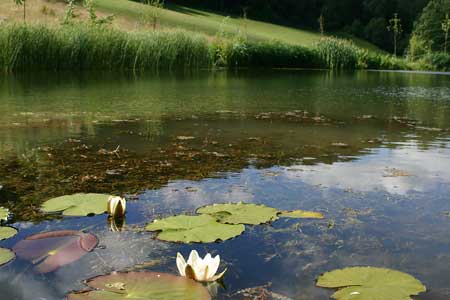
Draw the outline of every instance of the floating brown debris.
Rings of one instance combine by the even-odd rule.
[[[292,299],[280,294],[270,291],[271,284],[270,283],[266,285],[243,289],[231,294],[226,297],[235,300],[262,300],[260,299],[269,300],[292,300]]]
[[[393,168],[391,169],[386,169],[386,171],[383,177],[407,177],[412,176],[412,174],[404,170],[402,170]]]

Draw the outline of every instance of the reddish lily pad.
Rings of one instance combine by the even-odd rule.
[[[56,231],[33,235],[17,243],[13,249],[17,256],[30,261],[36,266],[36,270],[40,273],[47,273],[55,271],[60,267],[76,261],[95,248],[99,241],[95,235],[78,231]]]
[[[123,299],[136,300],[140,299],[163,300],[211,300],[211,297],[207,289],[201,284],[187,278],[164,273],[146,272],[138,272],[118,273],[116,272],[109,275],[101,276],[92,279],[87,282],[87,285],[95,290],[72,293],[68,295],[68,300],[118,300]]]

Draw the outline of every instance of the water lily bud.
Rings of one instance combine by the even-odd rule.
[[[108,200],[107,207],[107,211],[110,216],[115,217],[122,217],[125,215],[126,209],[126,200],[123,198],[110,196]]]

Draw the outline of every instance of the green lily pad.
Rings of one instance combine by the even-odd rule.
[[[340,270],[336,270],[324,274],[318,278],[317,287],[334,288],[340,289],[332,295],[332,299],[342,300],[411,300],[410,296],[414,296],[426,291],[426,287],[419,281],[410,275],[397,271],[383,268],[363,267],[354,267]]]
[[[280,217],[288,218],[303,219],[324,219],[324,215],[322,213],[318,212],[299,210],[295,210],[293,211],[282,211],[278,213],[279,218]]]
[[[207,215],[194,216],[178,215],[160,220],[156,220],[146,226],[146,230],[151,231],[160,231],[157,236],[160,240],[176,242],[191,243],[195,242],[202,243],[209,243],[219,241],[217,240],[224,241],[233,238],[243,233],[245,229],[244,225],[230,225],[217,222],[214,217]]]
[[[135,300],[147,299],[156,300],[211,300],[211,297],[207,289],[201,284],[190,279],[169,274],[149,272],[131,272],[127,273],[114,273],[110,275],[100,276],[93,279],[87,282],[88,286],[96,290],[68,294],[68,300],[118,300],[122,299]]]
[[[0,248],[0,266],[5,264],[9,262],[15,258],[15,254],[11,250],[4,248]]]
[[[17,234],[17,230],[11,227],[0,227],[0,240],[2,240],[10,238],[16,235]]]
[[[0,222],[7,221],[9,214],[9,210],[7,208],[1,207],[0,208]]]
[[[92,214],[101,214],[105,212],[107,207],[107,202],[110,195],[102,194],[76,194],[72,195],[62,196],[45,201],[41,208],[43,211],[48,213],[55,212],[63,212],[63,215],[68,216],[86,216]]]
[[[198,209],[196,213],[203,214],[208,214],[214,216],[218,221],[222,223],[233,224],[247,224],[254,225],[263,224],[269,222],[274,221],[278,219],[277,215],[278,211],[276,209],[262,205],[253,204],[237,203],[231,203],[227,204],[215,204],[208,206],[203,207]]]

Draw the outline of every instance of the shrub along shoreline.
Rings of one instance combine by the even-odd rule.
[[[56,28],[42,25],[8,24],[0,28],[0,69],[6,71],[25,70],[170,70],[212,68],[216,67],[237,68],[316,68],[338,70],[371,69],[406,70],[420,69],[425,70],[436,69],[429,63],[414,63],[388,55],[378,54],[356,47],[350,42],[333,38],[325,38],[313,47],[307,47],[284,44],[279,42],[254,42],[241,37],[217,37],[212,40],[203,35],[180,30],[174,31],[146,31],[126,32],[99,25],[76,24],[60,26]]]

